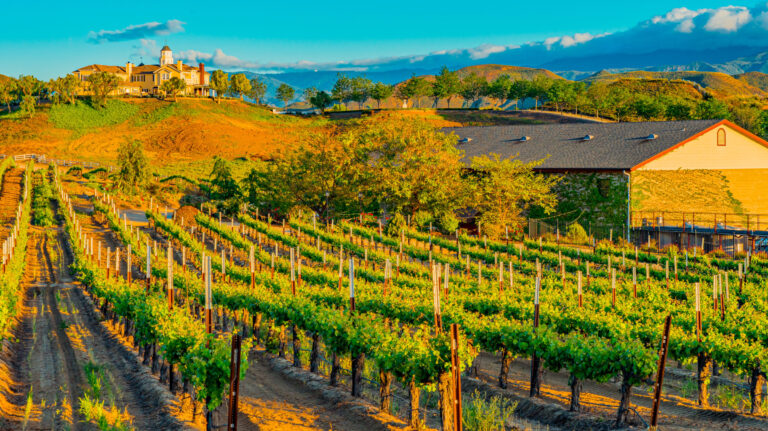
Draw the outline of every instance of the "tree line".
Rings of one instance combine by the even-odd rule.
[[[361,213],[384,214],[399,227],[408,220],[423,226],[431,223],[445,232],[454,232],[462,216],[476,216],[479,225],[488,235],[503,235],[507,226],[521,225],[526,211],[533,205],[547,212],[554,210],[557,198],[552,189],[560,178],[535,174],[533,169],[542,162],[524,163],[514,158],[502,159],[495,155],[475,158],[468,167],[463,160],[463,152],[456,148],[456,135],[446,135],[423,119],[409,118],[399,113],[382,113],[353,124],[328,126],[307,134],[300,145],[289,150],[285,156],[269,162],[259,162],[242,181],[234,179],[226,160],[217,159],[210,177],[210,197],[221,210],[234,214],[245,204],[276,216],[314,212],[322,219],[354,218]]]

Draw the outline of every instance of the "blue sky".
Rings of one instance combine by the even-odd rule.
[[[336,1],[326,2],[294,0],[289,2],[162,2],[143,1],[111,2],[4,2],[2,9],[5,16],[0,25],[0,73],[12,76],[30,73],[44,79],[65,74],[81,66],[93,63],[122,64],[128,61],[154,63],[157,50],[166,42],[190,63],[200,60],[225,68],[262,70],[303,61],[323,63],[427,54],[437,51],[491,45],[508,46],[555,37],[587,33],[593,35],[620,32],[680,6],[693,10],[726,6],[723,1],[683,1],[672,4],[668,1],[648,0],[618,5],[616,1],[572,1],[523,2],[487,0],[482,2],[424,1],[392,1],[382,2]]]

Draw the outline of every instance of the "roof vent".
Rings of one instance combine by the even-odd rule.
[[[458,143],[462,144],[471,142],[472,140],[473,139],[468,137],[459,140]]]
[[[595,137],[592,135],[586,135],[581,139],[584,141],[588,141],[593,139]]]
[[[656,134],[651,134],[646,137],[646,140],[654,140],[658,138],[658,135]]]
[[[531,137],[527,136],[523,136],[518,140],[521,142],[526,142],[531,140]]]

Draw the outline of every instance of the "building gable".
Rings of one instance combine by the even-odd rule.
[[[680,169],[703,170],[757,169],[768,169],[768,143],[760,138],[730,122],[724,120],[685,140],[657,155],[633,167],[632,170],[676,170]]]

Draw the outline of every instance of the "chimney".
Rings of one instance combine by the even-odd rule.
[[[202,63],[199,63],[199,84],[201,85],[205,85],[205,72],[204,63],[200,62]]]
[[[128,79],[130,82],[130,77],[132,73],[132,66],[133,66],[131,62],[127,62],[125,68]]]
[[[183,67],[182,60],[178,60],[177,63],[177,68],[179,71],[179,72],[183,71]]]

